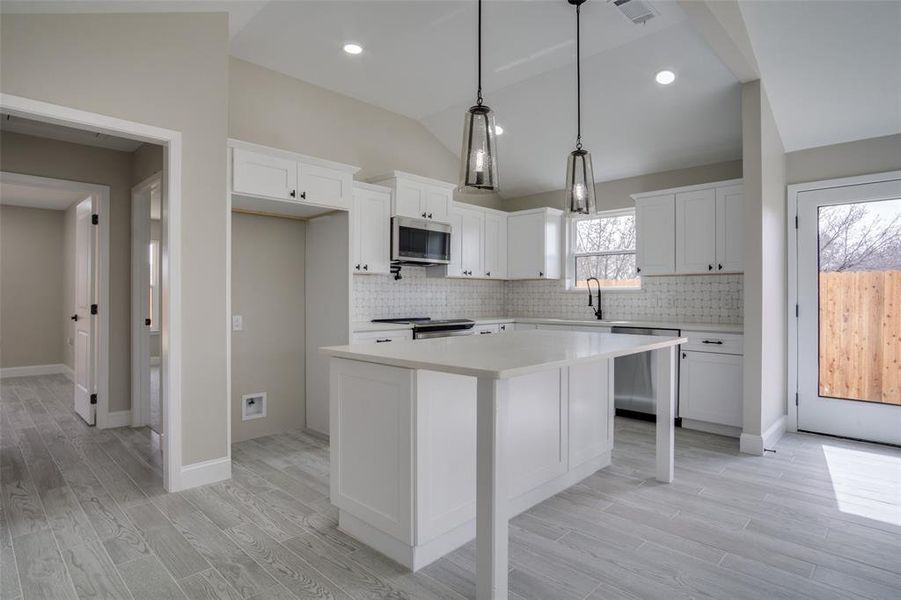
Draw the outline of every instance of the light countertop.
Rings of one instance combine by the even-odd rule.
[[[478,325],[501,323],[517,323],[588,327],[595,326],[609,327],[616,326],[668,329],[678,329],[682,331],[693,331],[742,334],[743,330],[743,324],[716,324],[704,323],[627,320],[582,320],[551,318],[499,317],[479,317],[472,319]],[[375,323],[361,321],[353,323],[352,330],[356,332],[403,330],[412,329],[410,325],[403,324]]]
[[[462,336],[400,342],[389,344],[357,344],[319,348],[320,352],[328,356],[411,369],[423,369],[471,376],[503,379],[538,371],[621,356],[678,345],[687,342],[686,338],[628,335],[571,331],[527,330],[492,336]]]

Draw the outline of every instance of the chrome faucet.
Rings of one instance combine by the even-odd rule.
[[[601,288],[600,281],[594,277],[590,277],[586,280],[589,296],[589,300],[588,307],[594,307],[591,289],[591,281],[594,281],[597,285],[597,306],[593,311],[598,321],[603,319],[602,311]]]

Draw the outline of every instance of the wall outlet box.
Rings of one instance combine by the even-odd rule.
[[[267,411],[267,394],[264,392],[260,393],[247,394],[242,396],[242,421],[251,420],[266,417]]]
[[[232,315],[232,331],[243,331],[243,319],[242,315]]]

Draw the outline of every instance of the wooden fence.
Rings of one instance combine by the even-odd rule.
[[[820,272],[819,285],[820,302],[819,379],[820,395],[901,405],[901,271],[874,271],[870,272]]]

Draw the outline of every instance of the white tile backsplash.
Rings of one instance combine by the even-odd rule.
[[[403,280],[395,281],[392,276],[370,275],[353,276],[354,306],[354,320],[367,321],[377,318],[428,316],[435,318],[508,316],[512,317],[593,318],[592,309],[587,306],[587,293],[565,292],[562,281],[522,281],[508,282],[481,280],[427,278],[425,267],[403,267]],[[726,324],[741,324],[743,316],[743,275],[710,275],[645,277],[639,291],[611,291],[602,293],[605,318]]]

